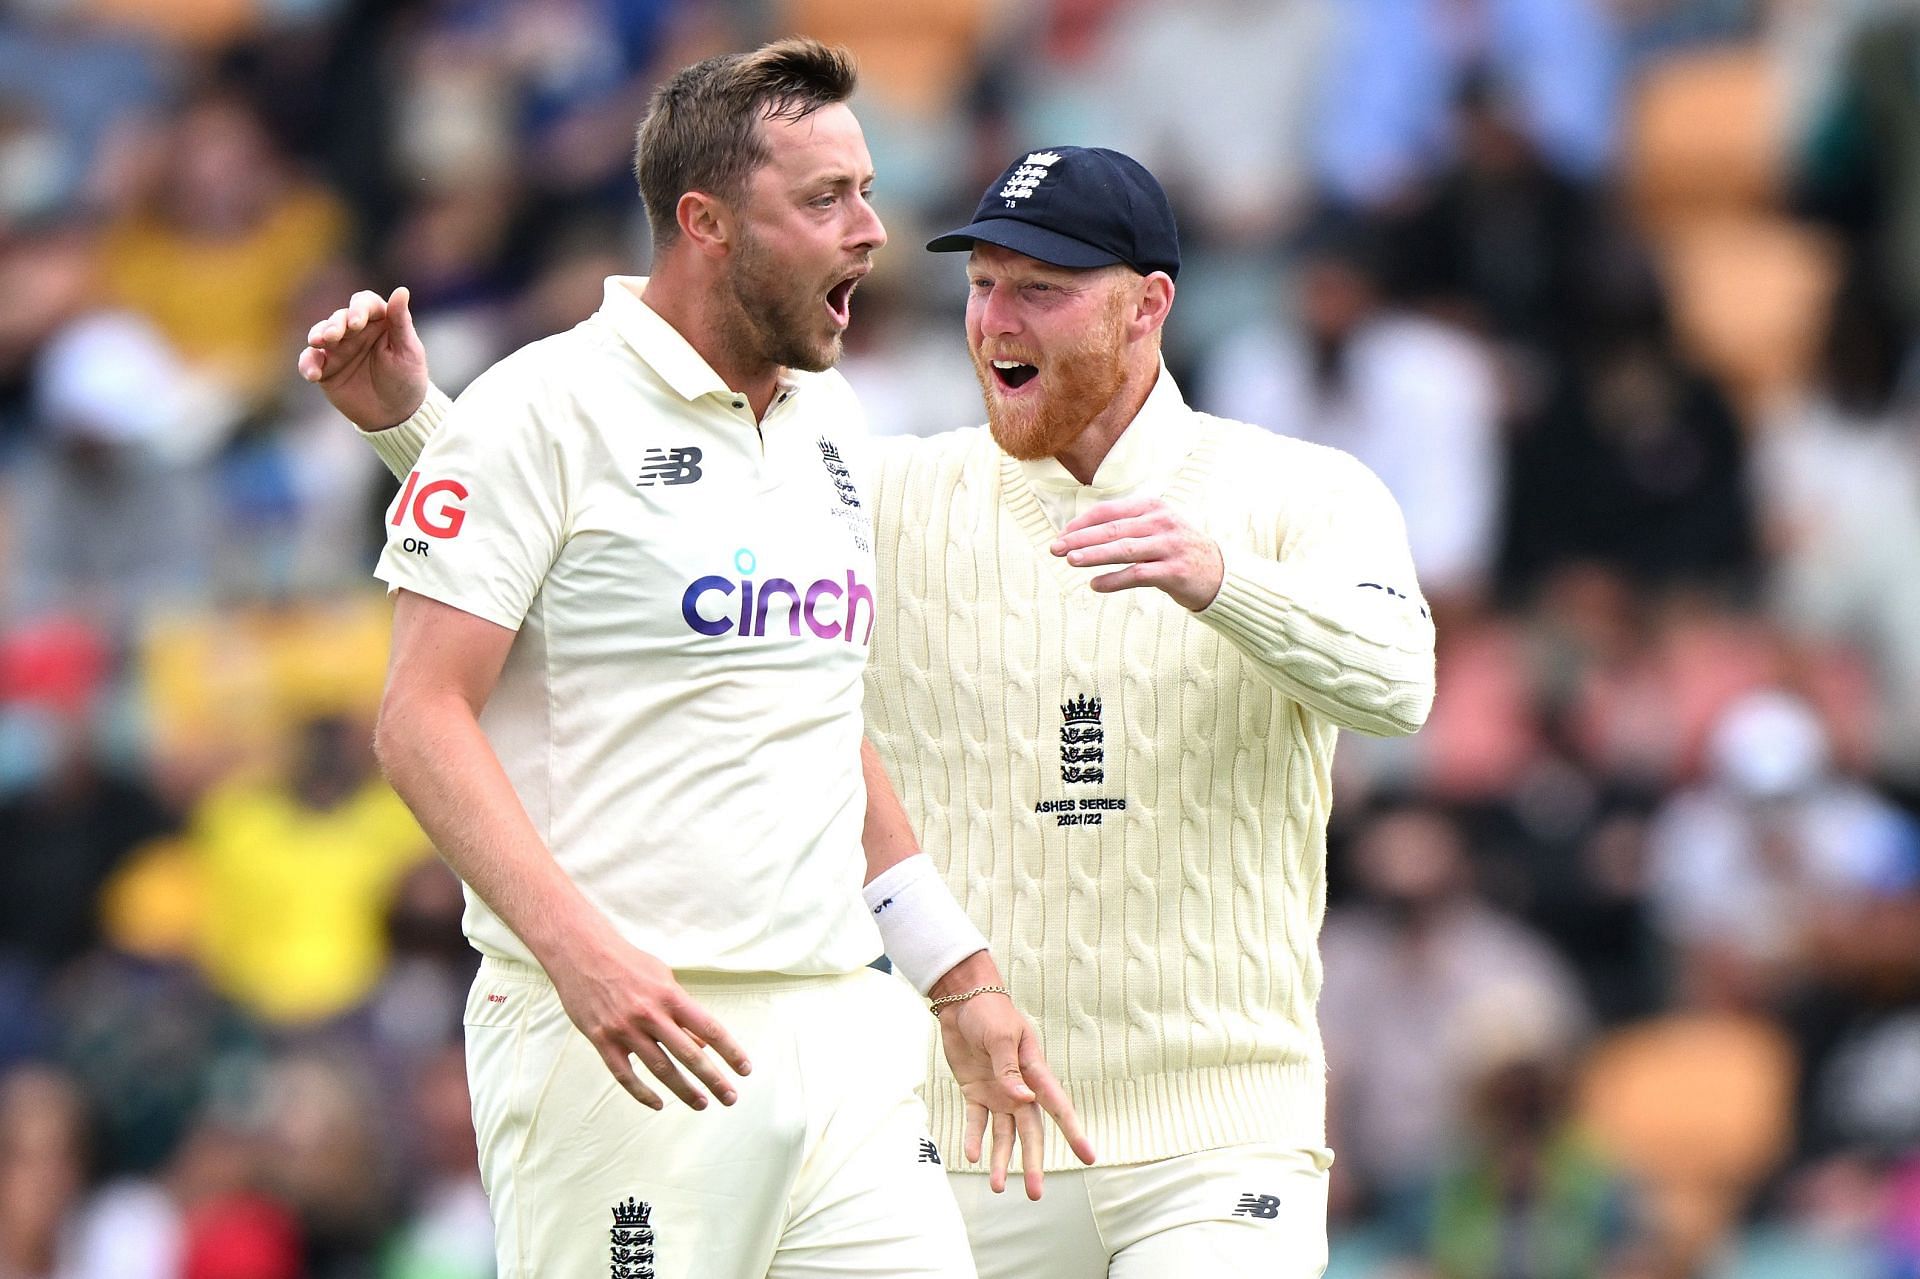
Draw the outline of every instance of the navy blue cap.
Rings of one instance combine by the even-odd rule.
[[[1001,246],[1050,264],[1080,269],[1123,263],[1145,275],[1158,270],[1176,278],[1179,267],[1178,239],[1171,207],[1160,184],[1140,163],[1121,153],[1103,148],[1056,147],[1030,152],[1006,170],[981,199],[971,224],[933,239],[925,246],[932,252],[969,251],[977,241]]]

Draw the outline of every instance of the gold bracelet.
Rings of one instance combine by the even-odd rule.
[[[929,1012],[937,1018],[941,1008],[948,1005],[964,1002],[982,994],[990,993],[1011,994],[1004,985],[995,984],[980,986],[962,993],[950,994],[933,999],[929,1006]]]

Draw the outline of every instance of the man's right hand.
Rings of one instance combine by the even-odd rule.
[[[687,1080],[675,1061],[693,1073],[722,1104],[732,1105],[738,1095],[721,1068],[722,1062],[742,1077],[751,1071],[749,1059],[719,1021],[686,993],[665,963],[619,939],[608,939],[592,961],[554,964],[548,969],[563,1006],[572,1021],[592,1043],[620,1084],[641,1103],[659,1111],[665,1107],[661,1097],[641,1080],[632,1063],[634,1058],[688,1106],[699,1111],[708,1106],[707,1095]]]
[[[374,431],[397,425],[412,416],[424,402],[430,385],[425,350],[414,328],[410,312],[408,289],[399,287],[388,300],[371,291],[356,292],[347,305],[313,327],[297,362],[302,377],[320,386],[334,408],[363,430]]]

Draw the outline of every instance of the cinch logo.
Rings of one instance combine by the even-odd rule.
[[[756,558],[744,548],[735,553],[734,566],[741,577],[737,580],[711,574],[692,581],[682,596],[682,615],[688,626],[700,634],[715,636],[732,632],[744,637],[766,635],[769,612],[776,607],[784,609],[789,635],[800,636],[803,622],[815,637],[852,642],[863,602],[865,606],[865,630],[859,642],[869,643],[876,613],[872,589],[859,582],[850,568],[843,581],[825,577],[802,587],[778,576],[755,582]]]
[[[443,479],[419,485],[420,472],[416,470],[409,474],[407,481],[392,509],[391,525],[398,527],[409,514],[415,526],[430,537],[451,538],[458,536],[467,512],[455,503],[466,500],[470,495],[469,490],[457,480]],[[431,500],[444,494],[451,495],[447,500],[430,505]]]

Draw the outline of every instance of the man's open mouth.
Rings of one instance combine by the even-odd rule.
[[[996,377],[1003,386],[1009,389],[1019,389],[1038,375],[1038,368],[1031,364],[1009,360],[992,360],[991,365]]]
[[[831,287],[826,294],[826,306],[838,326],[845,327],[850,321],[850,307],[851,297],[860,279],[858,274],[843,279]]]

